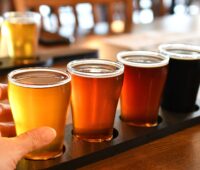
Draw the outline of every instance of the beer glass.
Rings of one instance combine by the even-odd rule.
[[[1,40],[1,28],[3,21],[3,19],[0,15],[0,42]]]
[[[45,160],[50,158],[54,158],[62,155],[63,150],[64,134],[65,124],[67,109],[70,98],[70,83],[71,79],[70,75],[64,72],[58,70],[47,68],[26,68],[12,71],[8,76],[8,90],[9,100],[16,128],[17,135],[21,134],[32,129],[43,126],[48,126],[53,128],[56,130],[57,134],[56,138],[48,145],[42,148],[32,152],[24,156],[29,159],[40,160]]]
[[[165,56],[161,56],[159,53],[147,51],[125,51],[117,54],[117,60],[124,64],[125,67],[124,72],[124,80],[122,90],[120,104],[121,102],[121,114],[120,116],[123,121],[131,125],[138,126],[151,127],[157,125],[157,121],[161,96],[165,82],[167,73],[167,67],[169,58]]]
[[[94,59],[88,59],[86,60],[78,60],[70,62],[67,66],[68,71],[71,73],[72,80],[71,82],[72,86],[71,103],[72,108],[73,128],[73,135],[78,138],[86,141],[93,142],[97,142],[108,141],[112,139],[113,135],[113,127],[115,114],[118,101],[120,94],[123,81],[123,72],[124,68],[122,64],[111,61],[106,60]]]
[[[9,56],[16,59],[22,58],[33,58],[36,56],[38,43],[39,35],[40,22],[41,18],[40,14],[35,12],[6,12],[4,15],[4,21],[2,29],[2,33],[6,38],[7,47]]]
[[[3,17],[0,16],[0,57],[4,56],[5,53],[3,49],[4,49],[3,46],[5,46],[5,45],[2,40],[2,35],[1,30],[3,21]]]
[[[169,72],[167,77],[166,86],[165,86],[161,104],[162,108],[169,111],[179,113],[185,113],[194,111],[197,107],[195,104],[199,87],[200,81],[200,46],[189,45],[181,44],[164,44],[159,46],[159,49],[160,53],[166,56],[170,57],[169,66]]]

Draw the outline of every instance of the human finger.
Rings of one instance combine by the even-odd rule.
[[[0,122],[8,122],[13,121],[13,117],[11,111],[10,105],[6,104],[4,104],[0,103]]]
[[[1,135],[0,136],[5,137],[12,137],[16,136],[16,132],[14,122],[0,122],[0,131]]]
[[[15,152],[16,156],[16,161],[20,160],[23,156],[30,152],[40,148],[52,142],[52,141],[56,136],[56,132],[53,128],[47,127],[43,127],[35,129],[34,129],[23,134],[14,138],[13,143],[17,146],[12,148],[16,148],[14,152]]]
[[[0,84],[0,100],[8,99],[8,89],[7,91],[8,88],[7,84]]]

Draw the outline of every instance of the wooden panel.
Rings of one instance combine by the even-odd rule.
[[[42,4],[53,6],[55,7],[55,6],[59,7],[58,6],[68,5],[72,5],[80,3],[84,3],[99,4],[107,4],[115,2],[124,2],[122,1],[126,2],[128,0],[14,0],[16,6],[38,6]]]
[[[75,6],[80,3],[90,3],[94,9],[92,9],[94,21],[95,24],[97,22],[97,18],[96,13],[97,15],[96,9],[96,5],[106,5],[107,7],[108,21],[109,29],[113,20],[114,8],[114,6],[115,4],[121,2],[125,7],[124,13],[125,17],[125,32],[127,32],[131,30],[132,26],[132,19],[133,7],[132,0],[14,0],[15,6],[17,11],[25,11],[28,9],[38,9],[40,5],[47,5],[51,7],[57,16],[58,16],[58,8],[62,6],[72,6],[73,10],[74,8],[74,13],[76,21],[76,25],[78,26],[79,25],[78,20],[77,13],[75,9]],[[112,32],[111,28],[110,31]]]
[[[126,21],[125,24],[125,32],[130,32],[132,28],[133,24],[132,20],[133,8],[134,8],[133,5],[133,1],[131,0],[124,0],[126,1],[125,10]]]

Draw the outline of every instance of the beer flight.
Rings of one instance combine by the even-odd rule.
[[[41,126],[48,126],[53,128],[57,131],[57,136],[53,142],[47,146],[26,155],[25,158],[36,160],[45,160],[61,156],[63,152],[64,135],[66,115],[68,106],[71,105],[73,124],[73,137],[89,142],[100,142],[113,140],[113,128],[117,105],[120,97],[121,112],[120,117],[121,121],[126,122],[128,126],[153,127],[158,125],[157,121],[160,104],[162,108],[175,114],[176,113],[188,113],[193,112],[197,108],[195,104],[199,86],[200,78],[200,47],[196,46],[180,44],[164,44],[159,46],[159,52],[143,51],[125,51],[117,54],[117,62],[107,60],[95,59],[74,60],[67,64],[67,71],[65,72],[51,68],[27,68],[15,70],[8,74],[8,90],[9,100],[16,128],[17,135]],[[2,28],[2,36],[6,41],[9,56],[18,60],[32,58],[36,56],[41,18],[39,14],[32,12],[8,12],[4,14],[4,22]]]
[[[181,44],[167,44],[159,46],[159,52],[141,51],[125,51],[117,54],[117,62],[99,59],[86,59],[70,61],[67,65],[67,71],[65,72],[51,68],[27,68],[15,70],[8,74],[8,85],[9,99],[15,123],[17,135],[37,127],[44,126],[49,126],[55,129],[57,133],[56,139],[49,145],[26,155],[25,158],[36,160],[45,160],[62,155],[63,149],[65,120],[68,106],[71,102],[72,117],[73,121],[73,136],[78,139],[90,142],[97,142],[110,141],[113,136],[113,127],[116,110],[119,98],[120,98],[121,111],[120,118],[130,126],[150,127],[157,126],[157,121],[160,104],[165,110],[176,113],[189,113],[195,111],[196,105],[195,105],[200,79],[200,47]],[[175,98],[177,105],[171,103]],[[174,79],[178,84],[173,83]]]

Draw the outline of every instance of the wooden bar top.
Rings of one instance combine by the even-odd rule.
[[[93,169],[98,170],[105,170],[109,169],[116,170],[128,169],[149,170],[163,170],[167,169],[174,170],[196,170],[200,169],[200,129],[200,125],[195,126],[176,133],[144,145],[109,158],[84,167],[79,170],[89,170]]]

